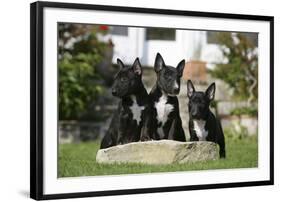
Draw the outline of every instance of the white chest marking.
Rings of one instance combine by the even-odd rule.
[[[145,107],[143,106],[139,106],[136,101],[136,98],[134,97],[132,97],[133,103],[131,107],[130,108],[131,111],[133,115],[133,120],[136,120],[138,125],[139,125],[139,124],[141,120],[141,116],[142,110],[144,110]]]
[[[194,129],[199,140],[200,141],[205,141],[207,136],[208,136],[208,131],[205,130],[205,127],[206,121],[202,120],[195,120],[193,121]]]
[[[154,104],[156,105],[154,105],[157,111],[157,119],[159,123],[162,122],[162,127],[165,124],[168,118],[168,114],[169,116],[170,112],[172,112],[174,108],[173,105],[169,104],[167,104],[167,97],[166,95],[162,95],[159,100],[159,101]]]

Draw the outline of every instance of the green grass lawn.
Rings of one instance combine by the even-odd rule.
[[[224,169],[231,168],[246,168],[257,167],[258,163],[258,145],[257,136],[245,137],[242,139],[226,138],[226,150],[227,158],[213,161],[209,161],[183,164],[163,165],[126,164],[112,164],[108,165],[96,163],[95,159],[97,151],[98,151],[100,142],[99,141],[73,144],[61,144],[59,147],[59,177],[89,176],[102,175],[110,175],[125,174],[140,173],[163,172],[185,171],[194,170]]]

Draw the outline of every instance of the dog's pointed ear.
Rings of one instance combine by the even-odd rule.
[[[117,61],[117,63],[120,69],[124,68],[125,66],[122,61],[118,58]]]
[[[138,75],[142,75],[142,68],[140,63],[139,58],[136,58],[134,62],[132,67],[134,71],[134,73]]]
[[[180,62],[179,63],[177,66],[177,70],[180,77],[182,77],[183,72],[185,65],[185,60],[183,60]]]
[[[215,90],[216,88],[215,83],[212,83],[207,89],[205,93],[205,94],[208,98],[209,100],[213,100],[215,96]]]
[[[155,71],[158,72],[164,67],[165,67],[165,63],[161,55],[159,54],[161,53],[157,53],[155,61],[154,66]]]
[[[189,81],[188,79],[187,84],[187,94],[188,98],[191,98],[193,94],[195,91],[195,89],[190,79]]]

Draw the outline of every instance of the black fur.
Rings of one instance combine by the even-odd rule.
[[[138,141],[140,140],[140,134],[144,119],[145,110],[147,110],[148,100],[148,95],[143,85],[142,80],[142,70],[138,57],[132,66],[133,67],[125,67],[121,60],[118,59],[117,62],[121,69],[117,74],[114,81],[112,88],[112,94],[117,97],[121,99],[117,110],[114,114],[109,128],[101,143],[101,149],[106,148],[120,144]],[[134,103],[135,100],[135,107],[141,111],[140,120],[139,123],[134,117],[133,111],[130,108]]]
[[[206,92],[202,92],[196,91],[191,81],[188,79],[187,86],[187,93],[189,100],[188,104],[189,114],[189,123],[190,141],[199,141],[198,135],[196,132],[194,125],[194,121],[199,121],[197,120],[205,121],[204,129],[208,132],[207,138],[206,136],[206,141],[214,142],[218,144],[220,148],[220,157],[224,159],[226,155],[225,150],[225,144],[224,135],[220,121],[215,116],[211,111],[209,107],[210,103],[214,98],[215,94],[215,83],[213,83],[207,88]]]
[[[146,115],[145,124],[142,131],[141,136],[141,141],[145,141],[151,139],[159,140],[160,139],[168,139],[180,141],[186,141],[184,131],[182,127],[182,122],[180,117],[178,100],[176,95],[180,92],[180,79],[182,75],[185,63],[184,59],[178,64],[177,68],[165,65],[164,61],[161,55],[158,53],[156,57],[155,62],[154,68],[157,75],[157,81],[155,85],[151,91],[149,95],[150,101],[149,109],[147,110],[148,114]],[[170,108],[173,108],[169,112],[165,111],[165,115],[167,118],[165,123],[164,123],[158,119],[159,116],[156,105],[160,103],[163,103]]]

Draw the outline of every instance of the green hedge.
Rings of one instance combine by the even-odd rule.
[[[105,30],[99,30],[99,27],[95,26],[71,24],[59,24],[59,53],[58,57],[59,83],[59,120],[78,120],[88,108],[90,104],[94,102],[97,98],[103,92],[103,88],[100,84],[100,76],[95,69],[97,65],[102,61],[103,53],[108,44],[98,40],[97,34],[103,34]]]

